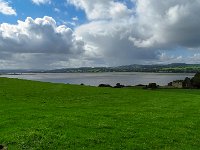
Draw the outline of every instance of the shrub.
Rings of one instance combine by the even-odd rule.
[[[196,73],[194,77],[192,79],[192,85],[197,88],[200,88],[200,72]]]
[[[153,89],[157,89],[158,87],[159,86],[155,83],[149,83],[148,88]]]
[[[114,88],[122,88],[126,86],[119,84],[121,83],[117,83],[115,87],[114,85]]]
[[[98,88],[99,87],[113,87],[111,85],[107,84],[99,84]]]

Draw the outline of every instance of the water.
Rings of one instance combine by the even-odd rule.
[[[1,77],[17,78],[22,79],[34,80],[39,81],[48,82],[59,83],[80,84],[82,83],[86,85],[97,86],[100,84],[105,84],[116,85],[116,83],[120,83],[124,85],[136,85],[141,84],[156,83],[163,86],[174,80],[180,80],[185,78],[186,77],[190,77],[190,78],[194,76],[194,74],[190,73],[140,73],[130,72],[132,73],[126,72],[115,73],[117,72],[113,73],[39,73],[31,74],[11,75],[1,75]]]

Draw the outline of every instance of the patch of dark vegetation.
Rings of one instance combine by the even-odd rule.
[[[107,84],[99,84],[98,88],[99,87],[113,87],[111,85]]]
[[[198,88],[199,90],[200,86],[200,72],[196,73],[195,75],[191,80],[192,85],[194,88]]]
[[[138,87],[143,87],[147,85],[139,84],[135,86]]]
[[[144,86],[143,90],[144,89],[153,89],[151,90],[155,89],[158,89],[159,87],[160,86],[155,83],[149,83],[149,85]]]
[[[127,86],[122,85],[119,83],[118,83],[112,88],[123,88]],[[99,84],[98,88],[99,87],[113,87],[111,85],[107,84]]]
[[[119,84],[121,83],[117,83],[115,87],[114,85],[114,88],[124,88],[126,86]]]

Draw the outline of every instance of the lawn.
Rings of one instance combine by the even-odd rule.
[[[146,90],[134,88],[130,89],[124,88],[125,89],[103,88],[73,85],[46,83],[15,79],[0,78],[0,144],[6,145],[9,150],[19,150],[23,149],[32,150],[38,149],[51,150],[81,149],[98,150],[107,150],[111,149],[115,150],[128,149],[126,150],[141,149],[163,149],[167,150],[182,149],[199,149],[200,145],[200,90],[167,89],[153,90]]]

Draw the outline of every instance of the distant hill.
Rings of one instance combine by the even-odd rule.
[[[174,63],[170,64],[165,64],[147,65],[137,65],[139,64],[128,65],[113,67],[90,67],[72,68],[66,68],[51,70],[0,70],[0,73],[5,74],[9,73],[13,74],[18,73],[89,73],[108,72],[149,72],[168,73],[193,73],[200,72],[200,64],[193,64],[177,63]]]
[[[170,64],[164,65],[165,64],[157,65],[137,65],[137,64],[121,66],[113,67],[91,67],[73,68],[67,68],[52,70],[45,71],[43,72],[50,73],[86,73],[107,72],[154,72],[173,73],[195,73],[200,71],[200,64],[194,64],[176,63],[172,63],[174,64]]]

